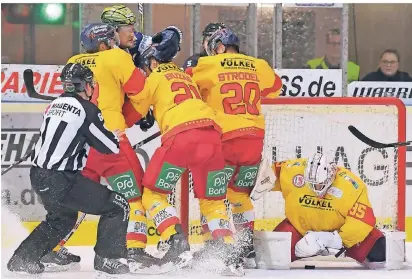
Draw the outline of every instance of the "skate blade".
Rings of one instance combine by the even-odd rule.
[[[131,273],[135,274],[152,275],[157,275],[167,273],[173,270],[174,269],[174,265],[170,262],[160,266],[156,265],[155,265],[148,267],[142,267],[140,263],[129,263],[130,274]]]
[[[236,266],[234,265],[228,265],[221,273],[221,275],[226,276],[232,276],[241,277],[245,276],[245,272],[242,266],[236,268]]]
[[[96,274],[95,279],[119,279],[123,278],[122,276],[129,274],[131,273],[117,274],[111,274],[104,272],[100,271],[96,271]]]
[[[81,268],[80,263],[76,262],[77,263],[72,263],[65,265],[60,265],[52,263],[43,263],[43,264],[45,267],[45,272],[50,273],[58,272],[73,271],[80,271]]]

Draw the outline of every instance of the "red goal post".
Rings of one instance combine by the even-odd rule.
[[[345,165],[362,178],[368,186],[368,193],[378,221],[378,227],[405,231],[406,146],[384,149],[374,149],[361,142],[350,133],[347,127],[353,125],[373,139],[382,142],[391,142],[406,141],[406,108],[401,100],[394,98],[371,98],[334,97],[330,98],[288,98],[262,99],[262,110],[265,115],[266,128],[265,133],[265,144],[263,155],[275,161],[295,158],[299,156],[309,156],[319,148],[333,157],[337,160],[338,165]],[[192,238],[200,233],[199,208],[196,200],[193,196],[190,175],[186,172],[177,186],[172,201],[176,206],[180,215],[182,225],[186,233]],[[283,199],[270,193],[255,204],[256,215],[255,230],[272,230],[277,223],[283,218]]]

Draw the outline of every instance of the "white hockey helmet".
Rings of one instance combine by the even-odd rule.
[[[318,197],[323,197],[328,189],[332,184],[336,176],[337,170],[336,164],[334,162],[330,162],[324,154],[318,152],[308,159],[304,174],[305,181],[311,189],[315,192]]]

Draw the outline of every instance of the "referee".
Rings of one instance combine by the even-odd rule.
[[[122,274],[130,272],[128,266],[118,260],[126,255],[126,233],[130,210],[127,200],[120,194],[112,191],[100,184],[88,179],[80,174],[85,164],[90,146],[105,154],[119,153],[119,132],[112,133],[105,128],[104,123],[100,110],[90,102],[94,89],[93,72],[80,64],[69,63],[62,70],[61,77],[64,93],[50,104],[44,112],[39,141],[36,145],[32,157],[32,166],[30,170],[30,178],[33,190],[40,196],[47,213],[46,217],[20,245],[16,250],[7,265],[8,271],[25,272],[32,274],[44,272],[44,265],[40,262],[41,258],[52,250],[70,231],[76,223],[79,211],[89,214],[101,215],[98,226],[97,239],[95,250],[94,268],[99,271],[111,274]]]

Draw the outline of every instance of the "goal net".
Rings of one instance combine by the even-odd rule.
[[[396,229],[404,231],[405,211],[405,165],[406,147],[379,149],[371,148],[354,137],[348,130],[348,125],[353,125],[371,138],[383,142],[392,142],[405,141],[405,121],[406,115],[405,108],[402,102],[394,98],[348,98],[280,98],[273,100],[262,100],[262,106],[266,123],[263,156],[267,157],[271,162],[311,156],[316,150],[321,150],[339,165],[348,168],[357,175],[367,184],[369,197],[377,219],[377,227],[383,229]],[[199,205],[193,194],[193,185],[189,174],[185,174],[169,198],[170,202],[176,206],[181,218],[182,224],[189,234],[189,239],[192,244],[197,244],[202,242]],[[280,192],[269,192],[263,198],[254,203],[256,216],[255,230],[264,230],[271,231],[284,217],[284,201]],[[230,215],[230,206],[226,201],[227,209]]]

